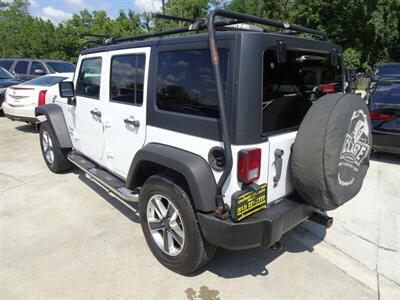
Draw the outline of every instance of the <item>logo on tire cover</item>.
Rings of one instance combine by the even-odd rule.
[[[369,140],[369,136],[370,130],[367,116],[362,109],[353,112],[350,123],[350,125],[343,144],[341,154],[339,160],[339,167],[338,180],[340,185],[345,186],[349,186],[354,182],[354,178],[353,174],[359,170],[359,167],[363,161],[368,155],[370,149]],[[355,171],[351,172],[351,170]]]

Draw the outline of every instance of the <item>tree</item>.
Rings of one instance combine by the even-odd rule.
[[[357,67],[361,69],[369,68],[373,68],[379,63],[392,60],[399,45],[400,19],[400,0],[333,0],[329,1],[319,0],[297,0],[293,8],[292,20],[295,22],[327,32],[330,39],[342,46],[346,49],[350,48],[360,53],[361,55],[360,61]]]

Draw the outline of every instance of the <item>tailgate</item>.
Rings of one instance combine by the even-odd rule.
[[[269,151],[268,192],[268,197],[267,195],[268,202],[274,201],[287,195],[293,192],[294,188],[291,181],[291,177],[289,167],[289,162],[292,144],[294,143],[297,131],[292,131],[294,132],[285,133],[272,136],[268,138],[270,147]]]

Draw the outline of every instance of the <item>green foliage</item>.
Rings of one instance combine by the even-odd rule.
[[[165,14],[197,19],[204,17],[212,8],[224,6],[228,9],[269,18],[273,18],[314,28],[327,32],[330,40],[344,47],[344,62],[348,67],[363,70],[371,70],[379,63],[400,60],[400,0],[236,0],[163,0]],[[173,26],[182,26],[182,23],[163,20],[152,20],[150,13],[139,14],[131,10],[126,11],[121,10],[116,18],[110,18],[105,11],[92,11],[84,10],[58,25],[29,15],[29,0],[14,0],[10,1],[0,0],[0,56],[20,56],[61,59],[75,61],[80,45],[89,38],[83,38],[78,35],[86,32],[105,35],[122,36],[169,28]]]
[[[354,66],[360,69],[369,69],[374,68],[377,64],[394,60],[400,58],[399,47],[400,41],[399,37],[400,33],[400,0],[333,0],[329,1],[319,0],[297,0],[293,6],[292,21],[327,32],[330,39],[340,45],[345,49],[353,49],[347,52],[347,55],[351,54],[353,64],[356,52],[360,54],[359,62]]]
[[[360,66],[361,62],[361,52],[353,48],[348,48],[343,52],[344,60],[344,64],[350,69],[356,69]]]

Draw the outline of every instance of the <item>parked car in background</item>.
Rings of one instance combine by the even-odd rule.
[[[48,74],[57,73],[64,73],[69,72],[73,73],[75,70],[75,65],[69,62],[54,60],[49,60],[26,58],[0,58],[0,66],[6,69],[18,78],[24,81],[32,79],[36,77]]]
[[[3,104],[3,109],[6,116],[10,119],[16,121],[22,121],[34,124],[38,122],[38,120],[35,115],[35,108],[44,104],[54,102],[59,96],[59,92],[58,83],[66,79],[71,80],[73,73],[59,73],[57,74],[45,75],[22,83],[18,85],[11,86],[6,89],[5,96],[5,100]]]
[[[383,76],[388,77],[386,76],[395,77],[400,77],[400,63],[386,63],[388,64],[383,64],[378,66],[376,71],[374,75],[377,76],[381,77]]]
[[[370,111],[370,116],[373,129],[373,147],[378,151],[400,154],[400,78],[380,78],[374,85],[367,96],[367,99]]]
[[[22,82],[14,77],[16,76],[14,76],[6,70],[4,68],[0,67],[0,110],[2,109],[2,105],[4,101],[5,93],[6,88],[12,85],[15,85],[20,83]]]

